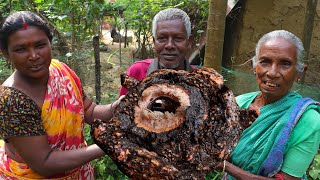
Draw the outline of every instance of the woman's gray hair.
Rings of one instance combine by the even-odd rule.
[[[156,37],[157,23],[161,21],[173,20],[177,19],[181,19],[185,27],[188,37],[188,39],[191,35],[191,24],[189,16],[188,17],[187,13],[180,9],[176,8],[168,8],[163,10],[162,10],[155,15],[153,19],[152,26],[152,34],[154,38]]]
[[[256,46],[255,53],[256,54],[252,59],[254,69],[256,66],[258,61],[259,53],[261,46],[265,44],[268,40],[280,37],[281,38],[283,38],[289,42],[295,45],[296,49],[296,53],[297,61],[296,70],[297,68],[298,73],[303,73],[304,69],[304,64],[305,52],[303,44],[301,40],[296,36],[292,33],[285,30],[275,30],[264,35],[258,42]]]

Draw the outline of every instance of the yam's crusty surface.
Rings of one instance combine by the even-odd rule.
[[[92,135],[95,141],[117,164],[120,170],[132,179],[198,179],[205,176],[207,172],[212,171],[217,164],[227,158],[236,144],[243,129],[239,122],[245,126],[250,125],[256,117],[255,113],[240,109],[237,105],[233,94],[223,83],[223,77],[211,68],[201,68],[191,72],[170,70],[160,70],[153,73],[140,82],[128,77],[124,78],[124,85],[130,90],[119,105],[112,120],[107,124],[97,119],[93,125]]]

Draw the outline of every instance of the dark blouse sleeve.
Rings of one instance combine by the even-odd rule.
[[[84,87],[80,87],[82,88],[82,100],[85,101],[85,100],[87,97],[87,96],[83,88]]]
[[[41,110],[33,100],[23,93],[13,88],[6,87],[0,86],[0,138],[6,140],[11,137],[22,136],[33,136],[44,135],[46,134],[41,118]]]

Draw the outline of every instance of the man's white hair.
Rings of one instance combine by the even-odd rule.
[[[169,8],[162,10],[155,15],[153,19],[152,26],[152,34],[154,38],[156,38],[156,34],[157,26],[158,22],[163,21],[179,19],[181,19],[185,27],[187,33],[188,39],[191,35],[191,24],[189,16],[188,17],[187,13],[180,9],[176,8]]]

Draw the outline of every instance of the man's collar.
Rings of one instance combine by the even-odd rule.
[[[147,76],[153,72],[159,69],[160,69],[159,61],[158,58],[155,58],[150,64],[148,68],[148,70],[146,76]],[[185,62],[185,70],[189,71],[193,70],[193,69],[190,64],[186,59]]]

